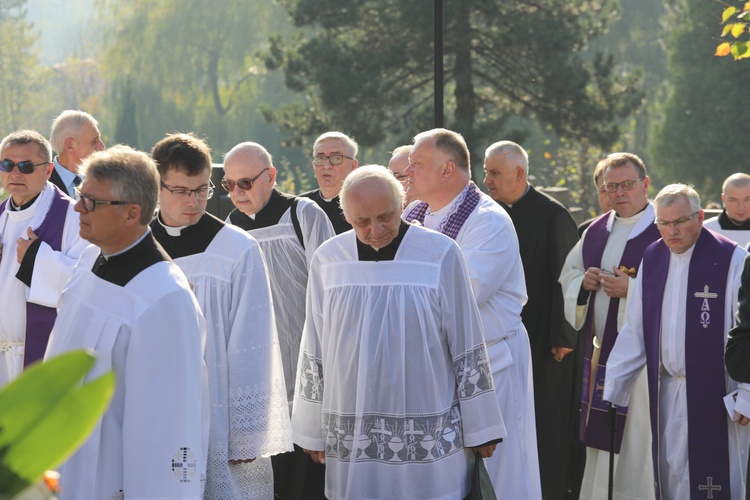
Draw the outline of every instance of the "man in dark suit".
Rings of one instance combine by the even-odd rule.
[[[54,159],[54,168],[49,180],[69,196],[74,197],[74,190],[83,180],[79,174],[79,167],[83,160],[95,151],[102,151],[105,147],[101,139],[97,120],[90,114],[82,111],[72,110],[65,110],[52,123],[50,139],[53,149],[57,155]]]

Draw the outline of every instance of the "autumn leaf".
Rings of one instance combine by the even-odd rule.
[[[750,58],[750,42],[737,42],[733,44],[732,43],[731,52],[735,60],[739,60],[747,58]]]
[[[725,36],[732,30],[733,24],[729,23],[730,24],[725,24],[721,35],[723,37]]]
[[[734,38],[738,38],[745,30],[746,26],[742,23],[735,23],[732,28],[731,31],[732,35]]]
[[[721,44],[716,48],[715,56],[721,57],[729,55],[731,51],[731,45],[727,42],[725,42]]]
[[[722,14],[722,23],[724,23],[733,15],[734,15],[737,10],[734,6],[730,6],[725,9]]]
[[[750,11],[750,1],[749,1],[744,5],[743,10],[746,11]]]

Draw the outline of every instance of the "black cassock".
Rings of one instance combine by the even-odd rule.
[[[564,317],[562,289],[558,281],[566,257],[578,240],[577,226],[567,209],[554,199],[530,186],[528,192],[511,207],[500,202],[512,219],[517,233],[529,299],[522,311],[522,319],[530,340],[533,368],[534,394],[541,479],[543,496],[547,499],[563,499],[569,490],[576,499],[582,478],[585,449],[578,439],[578,430],[583,349],[582,337],[568,323]],[[571,348],[575,350],[558,363],[550,351],[554,346]]]

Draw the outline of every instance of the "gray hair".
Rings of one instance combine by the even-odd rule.
[[[667,207],[681,199],[685,198],[688,202],[692,211],[697,212],[701,210],[700,196],[691,185],[680,184],[678,183],[665,186],[658,194],[654,200],[655,208]]]
[[[523,169],[525,174],[528,175],[528,154],[525,149],[515,142],[505,140],[494,143],[486,149],[485,154],[486,158],[502,154],[513,155]]]
[[[159,176],[155,162],[145,153],[135,150],[128,146],[122,145],[116,145],[105,151],[95,152],[84,160],[81,166],[81,170],[86,177],[101,182],[109,182],[112,186],[112,194],[119,200],[128,202],[141,206],[140,224],[146,226],[151,222],[157,205],[159,190]]]
[[[366,165],[355,170],[347,176],[342,186],[340,194],[340,202],[341,208],[345,216],[348,216],[348,191],[360,183],[371,179],[375,179],[389,187],[391,192],[394,205],[401,209],[405,195],[404,189],[402,185],[392,174],[386,167],[379,165]]]
[[[414,144],[425,139],[435,139],[435,147],[442,152],[447,153],[459,169],[469,173],[471,177],[470,160],[470,153],[464,139],[460,133],[441,128],[437,128],[417,134],[414,138]]]
[[[641,158],[634,154],[623,152],[617,152],[609,155],[604,159],[600,161],[597,166],[597,170],[601,167],[603,175],[607,169],[623,167],[632,164],[637,172],[639,179],[643,180],[647,175],[646,168],[644,163]]]
[[[273,167],[271,154],[261,145],[257,143],[248,141],[240,143],[235,146],[228,152],[224,156],[225,163],[230,156],[239,155],[246,159],[250,159],[254,156],[258,158],[262,162],[263,166],[269,168]]]
[[[52,152],[50,144],[44,136],[33,130],[18,130],[5,137],[0,144],[0,155],[4,154],[7,147],[17,145],[36,144],[38,148],[38,152],[44,161],[48,163],[52,161]]]
[[[91,114],[77,110],[65,110],[53,120],[51,127],[50,141],[55,152],[60,153],[65,149],[65,141],[69,136],[77,140],[80,136],[81,129],[84,124],[88,124],[95,128],[98,128],[98,122]]]
[[[337,140],[343,142],[348,150],[351,156],[356,159],[359,148],[358,143],[351,137],[340,132],[330,131],[319,136],[315,141],[313,147],[314,151],[322,141],[329,140]]]
[[[403,145],[394,149],[391,154],[392,154],[392,158],[400,155],[406,153],[410,153],[414,146],[410,145]]]
[[[736,173],[729,176],[724,182],[722,186],[722,193],[724,193],[727,187],[735,187],[740,188],[745,187],[750,184],[750,175],[743,173]]]

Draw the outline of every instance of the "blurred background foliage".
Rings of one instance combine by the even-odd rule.
[[[166,133],[192,130],[209,141],[216,161],[235,144],[248,140],[262,143],[274,156],[282,189],[299,192],[315,186],[309,159],[312,142],[319,133],[333,129],[351,134],[361,143],[360,163],[387,163],[391,150],[432,125],[432,3],[421,0],[188,0],[0,0],[0,134],[19,128],[34,128],[48,135],[51,118],[65,108],[88,110],[99,119],[106,144],[125,143],[146,151]],[[750,76],[750,64],[713,56],[721,37],[722,12],[732,3],[741,11],[744,3],[734,0],[540,0],[532,4],[521,0],[445,0],[445,124],[464,134],[471,149],[475,179],[481,186],[483,150],[498,139],[517,140],[531,153],[531,172],[537,185],[569,187],[574,201],[589,212],[597,205],[590,176],[597,161],[611,151],[626,150],[644,157],[652,177],[653,193],[668,182],[693,182],[706,201],[719,201],[721,181],[732,172],[748,170],[743,98]]]

